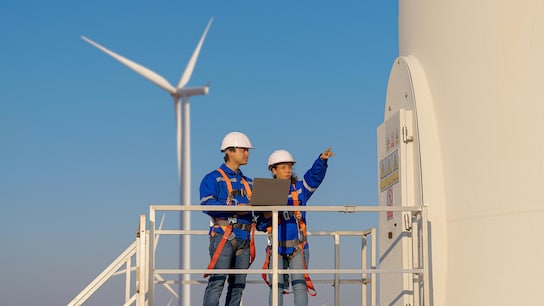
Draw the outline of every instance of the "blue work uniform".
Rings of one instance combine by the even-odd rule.
[[[286,212],[278,212],[278,255],[278,265],[280,269],[304,269],[308,266],[309,258],[309,253],[307,237],[302,237],[298,222],[300,222],[295,215],[295,212]],[[323,181],[325,177],[328,165],[328,160],[317,158],[310,169],[304,174],[303,179],[291,185],[287,205],[293,206],[294,204],[292,193],[296,192],[300,206],[305,206],[310,198]],[[306,279],[304,274],[299,273],[295,274],[291,274],[291,281],[293,290],[295,306],[301,306],[308,305],[308,300]],[[278,278],[278,305],[283,305],[283,292],[289,287],[287,274]],[[271,218],[259,220],[258,225],[258,230],[265,230],[271,225]],[[301,219],[306,225],[306,212],[301,211]],[[296,251],[305,240],[304,251]],[[269,304],[272,305],[272,290],[270,290],[269,300]]]
[[[214,269],[248,269],[250,264],[250,228],[252,220],[252,213],[237,215],[237,212],[203,211],[210,216],[215,224],[210,229],[210,243],[209,247],[210,257],[215,254],[216,250],[220,250],[219,256]],[[202,179],[200,187],[200,197],[201,205],[227,205],[248,204],[249,200],[242,178],[247,182],[251,190],[253,180],[244,176],[241,170],[235,172],[223,163],[220,167],[231,182],[233,194],[231,203],[227,203],[229,192],[224,176],[217,170],[210,172]],[[234,306],[240,305],[243,291],[245,287],[247,274],[212,274],[205,291],[203,306],[217,306],[225,283],[228,277],[228,285],[225,305]],[[218,248],[224,232],[219,220],[224,224],[226,220],[232,223],[232,235],[222,249]]]
[[[328,165],[327,161],[320,158],[317,158],[310,169],[305,173],[302,179],[291,185],[287,205],[293,206],[293,198],[291,192],[296,191],[297,193],[300,206],[306,206],[307,202],[325,178]],[[286,241],[290,241],[300,239],[299,234],[299,227],[294,212],[279,212],[278,216],[279,220],[278,229],[278,240],[280,245],[278,250],[279,254],[290,254],[295,251],[295,247],[291,246],[284,246]],[[268,218],[260,222],[259,221],[258,229],[264,231],[270,224],[272,218]],[[306,224],[306,212],[302,211],[301,214],[302,219]],[[306,243],[304,248],[308,249],[308,243]]]
[[[205,176],[202,181],[200,187],[200,199],[201,205],[229,205],[226,203],[228,196],[228,187],[222,175],[216,169]],[[232,197],[231,205],[244,204],[248,204],[249,200],[246,193],[245,187],[242,181],[243,177],[252,189],[253,180],[243,175],[241,170],[235,172],[223,163],[220,167],[225,173],[231,182],[233,191],[236,195]],[[252,220],[252,214],[237,215],[236,212],[203,211],[213,219],[228,220],[228,218],[236,218],[238,223],[245,224],[251,224]],[[246,239],[250,238],[248,232],[238,228],[233,228],[233,232],[238,238]],[[220,227],[212,227],[211,230],[221,234],[224,232]]]

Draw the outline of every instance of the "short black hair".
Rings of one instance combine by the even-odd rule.
[[[225,148],[222,152],[225,152],[224,159],[225,162],[229,161],[228,160],[228,154],[226,154],[227,149],[228,150],[231,151],[235,151],[235,147],[229,147]]]

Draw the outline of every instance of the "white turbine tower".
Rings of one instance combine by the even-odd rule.
[[[191,76],[205,38],[213,20],[213,16],[208,23],[203,34],[188,63],[176,87],[173,86],[161,76],[147,68],[115,53],[87,38],[82,36],[84,40],[116,59],[155,84],[170,93],[174,100],[175,113],[176,119],[178,164],[180,188],[180,199],[181,205],[191,205],[190,194],[190,109],[189,100],[190,96],[199,95],[204,95],[208,93],[209,85],[198,87],[185,87]],[[180,250],[183,269],[190,269],[190,236],[182,235]],[[190,289],[189,284],[182,284],[180,292],[182,305],[190,305]],[[190,216],[189,211],[182,212],[181,223],[182,230],[190,230]],[[181,279],[185,281],[190,281],[190,274],[184,274]]]

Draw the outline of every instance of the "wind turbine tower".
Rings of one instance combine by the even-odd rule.
[[[184,87],[189,81],[196,63],[202,46],[213,20],[213,16],[209,21],[176,87],[172,85],[160,75],[147,68],[124,57],[102,46],[86,37],[82,36],[82,39],[119,61],[169,93],[173,97],[176,121],[177,156],[178,160],[178,172],[180,187],[180,205],[191,205],[190,192],[191,165],[190,152],[190,106],[189,101],[191,96],[200,95],[206,95],[209,89],[209,85],[197,87]],[[182,235],[180,247],[181,261],[182,269],[190,269],[190,235]],[[190,284],[182,284],[180,287],[180,303],[183,305],[190,305]],[[182,230],[190,230],[190,211],[183,211],[181,218],[181,226]],[[182,281],[190,281],[190,275],[185,273],[182,277]]]
[[[420,277],[414,273],[395,278],[389,275],[381,277],[380,305],[424,305],[415,302],[418,296],[429,296],[427,306],[542,305],[542,289],[544,270],[544,250],[542,224],[544,217],[544,142],[541,137],[544,126],[544,105],[541,91],[544,81],[544,0],[501,0],[485,1],[463,0],[398,0],[399,55],[392,64],[387,91],[383,123],[378,130],[378,165],[393,165],[381,176],[380,205],[397,206],[425,205],[428,211],[429,253],[430,276]],[[414,255],[421,245],[410,240],[416,228],[410,228],[410,216],[394,213],[380,217],[380,269],[404,268],[420,260]],[[420,284],[430,284],[430,290],[420,293]],[[385,180],[388,170],[394,180]]]

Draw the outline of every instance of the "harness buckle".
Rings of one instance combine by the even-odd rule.
[[[284,221],[285,219],[286,221],[290,219],[291,217],[291,212],[287,211],[284,211],[283,214]]]
[[[235,216],[228,217],[227,220],[230,224],[234,224],[237,223],[237,215],[233,215]]]
[[[247,196],[247,193],[245,189],[239,189],[237,190],[233,190],[231,193],[231,194],[233,197],[236,196],[243,196],[241,197]]]

